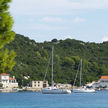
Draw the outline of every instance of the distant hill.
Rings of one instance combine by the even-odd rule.
[[[25,86],[30,80],[43,80],[51,53],[51,48],[53,44],[54,46],[54,81],[57,82],[66,83],[70,83],[72,84],[74,80],[76,72],[77,72],[78,66],[81,57],[83,60],[83,64],[82,79],[83,83],[89,82],[94,80],[98,80],[99,79],[101,75],[108,75],[108,42],[100,43],[93,43],[85,42],[73,39],[60,40],[54,39],[50,42],[46,42],[46,41],[42,43],[38,43],[33,40],[31,40],[27,37],[22,36],[24,35],[17,34],[14,41],[6,47],[7,47],[10,49],[14,49],[17,55],[16,60],[16,64],[12,72],[7,72],[11,74],[11,75],[15,75],[20,85],[22,84],[22,79]],[[49,70],[47,74],[47,80],[49,80],[50,82],[51,76],[51,66],[50,64]],[[30,76],[30,79],[26,80],[25,78],[24,80],[24,76]]]

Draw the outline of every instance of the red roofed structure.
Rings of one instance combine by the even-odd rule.
[[[101,76],[101,79],[108,79],[108,76]]]
[[[1,73],[0,76],[0,83],[2,83],[4,85],[1,87],[6,88],[17,88],[18,86],[18,84],[15,77],[16,76],[10,77],[10,75],[6,73]]]
[[[15,78],[9,77],[9,80],[15,80]]]
[[[1,73],[0,75],[7,76],[9,76],[9,74],[5,73]]]

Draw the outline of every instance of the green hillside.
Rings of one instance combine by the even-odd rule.
[[[100,43],[93,43],[85,42],[77,40],[72,39],[60,40],[53,39],[51,42],[48,42],[38,43],[33,40],[31,40],[27,37],[17,34],[14,41],[10,44],[7,47],[10,49],[14,49],[17,55],[16,58],[16,64],[12,72],[7,72],[11,74],[11,75],[15,75],[20,85],[22,84],[22,80],[24,80],[24,85],[25,85],[31,80],[43,80],[51,53],[51,48],[53,44],[54,46],[54,80],[55,82],[68,83],[72,84],[74,80],[78,67],[79,62],[82,57],[83,61],[83,68],[82,77],[83,83],[88,82],[99,79],[101,75],[107,75],[108,73],[108,42]],[[48,73],[46,79],[50,81],[51,77],[51,62],[50,64]],[[28,80],[24,79],[23,75],[24,76],[30,76],[30,79]]]

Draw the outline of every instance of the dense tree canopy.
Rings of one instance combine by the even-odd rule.
[[[5,72],[11,70],[12,70],[12,68],[15,64],[15,63],[14,59],[16,54],[15,53],[14,51],[9,51],[9,50],[4,48],[5,45],[10,43],[10,42],[14,40],[15,33],[11,30],[13,25],[13,20],[9,12],[8,13],[9,6],[9,2],[10,4],[11,0],[0,0],[0,73]]]
[[[31,80],[43,80],[45,74],[49,59],[51,55],[51,48],[53,44],[54,46],[54,81],[57,82],[65,83],[69,83],[73,84],[80,60],[82,57],[83,62],[82,80],[85,85],[86,82],[90,82],[94,80],[98,80],[99,79],[101,75],[108,75],[108,42],[100,43],[99,44],[93,43],[86,43],[81,41],[69,39],[63,40],[61,40],[56,43],[55,42],[55,41],[40,43],[36,43],[35,41],[31,40],[28,38],[17,34],[15,39],[12,43],[7,46],[7,48],[12,49],[14,49],[17,54],[16,60],[17,62],[16,66],[12,69],[14,70],[10,72],[10,74],[15,75],[20,85],[23,78],[24,82],[24,84],[27,85],[27,81],[28,82]],[[49,65],[48,72],[46,78],[50,83],[51,79],[51,60]],[[24,79],[23,75],[24,76],[30,76],[30,78],[28,80]],[[79,78],[78,76],[77,83],[78,85],[79,83]]]

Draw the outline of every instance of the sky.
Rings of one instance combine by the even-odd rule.
[[[80,40],[87,42],[93,42],[100,43],[104,41],[108,41],[108,0],[12,0],[14,1],[10,4],[10,8],[11,16],[12,14],[14,20],[14,24],[13,29],[16,33],[21,34],[30,38],[31,39],[35,40],[36,42],[40,42],[49,41],[55,38],[58,39],[64,39],[68,38]]]

